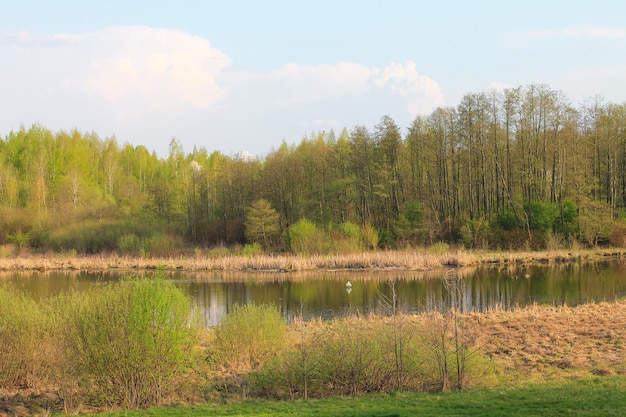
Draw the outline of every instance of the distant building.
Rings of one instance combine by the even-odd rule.
[[[235,159],[244,161],[245,162],[251,162],[255,160],[255,156],[250,153],[250,152],[246,150],[242,150],[242,151],[238,153],[235,155]]]

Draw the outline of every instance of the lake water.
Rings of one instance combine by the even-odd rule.
[[[235,304],[260,303],[277,305],[288,320],[301,315],[307,319],[315,317],[329,318],[349,314],[388,313],[395,293],[397,307],[408,312],[418,312],[445,308],[449,303],[449,296],[442,282],[446,270],[425,272],[397,271],[374,272],[370,271],[291,273],[171,273],[166,276],[193,298],[194,305],[201,313],[207,326],[217,325]],[[626,262],[621,260],[596,263],[569,264],[549,267],[536,265],[529,266],[465,268],[454,271],[462,283],[462,303],[465,311],[483,311],[491,309],[511,309],[535,303],[555,305],[575,305],[588,302],[612,301],[626,297]],[[8,272],[0,273],[0,283],[7,282],[24,289],[38,298],[46,298],[70,289],[77,291],[85,290],[96,282],[120,281],[121,274],[109,272]],[[348,280],[352,285],[350,289],[345,286]]]

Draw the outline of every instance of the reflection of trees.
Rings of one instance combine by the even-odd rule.
[[[194,304],[209,325],[217,324],[235,304],[270,304],[278,306],[286,319],[290,320],[301,312],[305,319],[317,317],[327,318],[347,313],[384,313],[380,303],[381,298],[396,299],[396,306],[409,313],[425,312],[434,310],[446,311],[446,292],[441,280],[442,271],[360,271],[269,273],[202,272],[198,273],[176,272],[168,273],[166,279],[175,281],[194,300]],[[550,265],[521,265],[513,264],[501,267],[456,269],[456,274],[466,283],[460,296],[465,311],[509,310],[536,302],[541,304],[572,305],[587,301],[613,300],[626,295],[626,261],[613,261],[602,263],[586,262]],[[0,285],[7,283],[21,288],[37,297],[46,298],[65,291],[83,291],[97,282],[116,282],[124,274],[112,271],[97,272],[75,271],[26,271],[20,272],[0,272]],[[347,280],[354,284],[350,295],[344,290]],[[391,291],[389,282],[395,282],[395,296]],[[147,271],[142,273],[148,275],[156,271]],[[529,279],[522,278],[528,273]]]

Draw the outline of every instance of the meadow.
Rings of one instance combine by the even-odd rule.
[[[512,388],[480,389],[436,394],[410,393],[377,394],[355,397],[335,397],[327,399],[299,401],[283,401],[253,400],[227,404],[213,404],[195,407],[177,408],[154,408],[142,411],[118,412],[97,414],[96,417],[123,417],[210,416],[214,417],[229,416],[279,417],[283,416],[372,417],[453,416],[513,417],[554,416],[623,416],[626,412],[626,379],[622,377],[594,377],[555,383],[531,384]]]
[[[0,415],[47,415],[58,413],[118,412],[112,415],[416,415],[544,415],[547,409],[553,415],[623,415],[626,384],[626,301],[555,307],[537,305],[513,311],[462,314],[459,310],[409,315],[396,309],[389,299],[389,315],[350,316],[328,321],[317,320],[285,322],[276,308],[262,305],[238,306],[217,328],[203,329],[190,314],[189,302],[174,286],[161,279],[129,276],[121,286],[101,285],[83,294],[65,294],[46,301],[35,301],[16,289],[0,285]]]

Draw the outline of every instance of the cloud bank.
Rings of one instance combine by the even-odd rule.
[[[0,89],[5,97],[0,103],[0,135],[4,135],[21,124],[40,123],[52,129],[70,129],[75,127],[105,135],[115,134],[120,141],[145,145],[164,155],[172,136],[179,138],[187,151],[194,146],[231,153],[245,148],[257,153],[267,152],[282,141],[297,142],[306,132],[332,128],[351,128],[355,124],[374,125],[382,115],[390,114],[401,125],[445,102],[437,81],[419,73],[415,62],[389,63],[377,68],[349,62],[313,65],[286,64],[265,73],[228,70],[233,58],[203,38],[180,31],[137,26],[124,26],[83,34],[40,35],[29,33],[0,33],[0,53],[10,64],[0,67]]]

